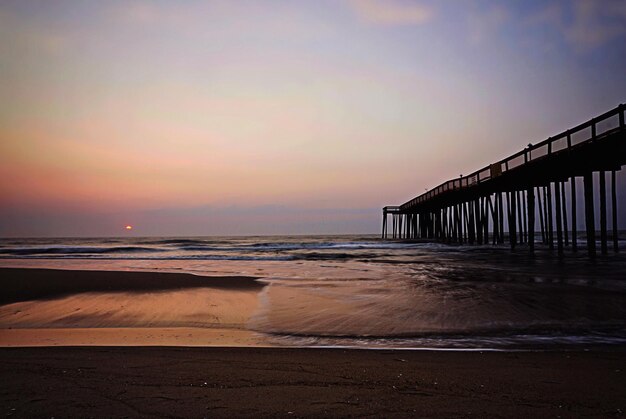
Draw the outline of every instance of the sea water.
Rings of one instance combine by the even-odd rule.
[[[589,259],[584,250],[575,253],[569,250],[562,257],[539,244],[533,257],[523,245],[512,251],[506,246],[464,246],[427,242],[384,241],[375,236],[328,236],[113,238],[0,239],[0,266],[75,269],[177,272],[211,276],[247,275],[256,277],[267,284],[260,293],[258,307],[246,327],[265,336],[275,344],[302,346],[341,346],[371,348],[544,348],[572,346],[622,345],[626,343],[626,244],[620,241],[621,252]]]

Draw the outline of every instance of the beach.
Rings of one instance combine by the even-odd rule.
[[[626,128],[626,1],[364,0],[314,1],[134,0],[130,1],[0,0],[0,289],[0,415],[23,418],[249,417],[622,418],[626,409]]]
[[[626,407],[624,394],[626,355],[624,351],[560,352],[466,352],[267,348],[83,347],[79,348],[17,348],[0,350],[0,397],[5,415],[19,417],[328,417],[336,416],[359,417],[372,415],[379,417],[621,417]]]
[[[257,306],[258,293],[265,286],[253,277],[236,276],[222,277],[209,277],[178,273],[136,272],[0,268],[3,292],[0,301],[0,346],[57,346],[106,345],[125,346],[148,345],[223,346],[263,346],[262,340],[244,327]]]
[[[370,279],[381,271],[359,273],[360,278],[345,278],[356,266],[344,260],[341,273],[320,276],[312,263],[301,279],[294,262],[216,261],[215,265],[186,262],[148,261],[161,272],[137,270],[138,260],[3,260],[4,266],[36,265],[38,268],[0,267],[0,398],[7,417],[610,417],[623,415],[626,355],[619,334],[558,335],[558,329],[541,335],[503,334],[501,331],[482,338],[469,322],[465,335],[394,336],[393,330],[419,325],[428,331],[437,323],[428,318],[426,309],[449,316],[459,288],[468,290],[468,281],[447,280],[446,288],[416,288],[417,281],[390,275],[391,280]],[[552,302],[558,295],[580,313],[602,313],[596,316],[603,321],[609,312],[620,318],[621,281],[595,282],[583,287],[577,278],[574,284],[505,283],[528,304],[530,290],[553,292]],[[488,282],[490,294],[472,304],[490,308],[484,312],[494,316],[493,287],[501,284]],[[381,330],[391,324],[388,336],[353,335],[355,330]],[[319,272],[340,272],[328,260],[316,261]],[[604,312],[588,304],[607,302]],[[426,322],[416,323],[415,316],[424,315]],[[406,323],[406,312],[418,313]],[[394,264],[380,264],[385,269],[396,269]],[[483,312],[472,312],[478,322]],[[422,275],[418,281],[430,284]]]

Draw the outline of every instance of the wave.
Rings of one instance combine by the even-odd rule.
[[[75,254],[98,254],[121,253],[135,253],[140,252],[142,253],[157,252],[163,251],[161,249],[133,246],[101,247],[75,246],[55,246],[53,247],[33,247],[11,248],[0,248],[0,254],[25,256],[29,255],[48,254],[56,255]]]
[[[626,338],[623,334],[597,333],[560,333],[552,334],[540,334],[477,335],[406,337],[342,337],[285,335],[277,334],[268,334],[271,340],[282,345],[313,347],[319,347],[389,349],[425,349],[458,350],[548,350],[558,348],[576,348],[594,346],[623,346],[626,342]]]
[[[34,254],[30,255],[20,255],[19,259],[46,259],[97,260],[156,260],[160,261],[175,260],[189,260],[208,261],[212,260],[235,261],[287,261],[298,260],[298,257],[288,256],[245,256],[223,255],[199,255],[177,256],[138,256],[134,257],[130,256],[125,257],[105,256],[97,254],[90,255],[88,254],[77,255],[41,254]],[[15,259],[15,257],[9,256],[0,256],[0,259]]]
[[[374,260],[379,255],[358,253],[353,254],[347,253],[305,253],[299,254],[257,255],[239,255],[235,254],[217,255],[206,254],[174,255],[161,254],[157,256],[134,255],[130,254],[123,256],[111,257],[106,254],[121,253],[129,253],[112,249],[108,251],[103,250],[98,252],[62,252],[57,249],[37,250],[30,249],[19,253],[14,250],[7,252],[0,251],[0,259],[13,259],[17,257],[21,259],[96,259],[103,260],[107,259],[120,260],[201,260],[264,261],[324,261],[360,259]],[[141,253],[148,253],[155,250],[151,250],[147,252],[138,252]]]
[[[252,244],[245,244],[228,246],[200,245],[196,244],[179,246],[178,249],[185,251],[252,251],[256,252],[277,251],[319,250],[357,250],[361,249],[376,250],[403,249],[416,248],[415,244],[402,244],[392,243],[388,244],[374,243],[256,243]]]
[[[198,245],[219,244],[223,244],[232,243],[231,241],[223,240],[217,240],[195,239],[161,239],[159,240],[150,240],[142,241],[141,244],[158,245],[172,245],[189,246]]]

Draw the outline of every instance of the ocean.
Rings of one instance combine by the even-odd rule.
[[[221,237],[0,239],[0,266],[67,269],[177,272],[208,276],[252,275],[267,285],[259,295],[258,305],[245,326],[277,345],[376,348],[522,349],[626,345],[626,242],[620,241],[620,252],[589,259],[583,250],[560,257],[539,244],[536,255],[531,257],[523,246],[512,252],[507,246],[464,246],[427,242],[382,241],[376,236],[297,236]],[[193,327],[203,327],[202,319],[195,319]]]

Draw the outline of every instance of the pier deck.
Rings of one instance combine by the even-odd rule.
[[[573,250],[577,249],[577,232],[576,179],[582,176],[584,184],[587,250],[595,255],[595,208],[593,186],[594,172],[599,180],[600,244],[603,254],[608,251],[606,173],[611,173],[612,233],[613,249],[617,250],[617,219],[615,174],[626,162],[626,126],[624,121],[626,105],[621,105],[605,113],[537,144],[531,144],[517,153],[465,176],[450,180],[398,206],[383,207],[383,238],[389,238],[387,217],[392,216],[391,237],[404,239],[427,238],[460,243],[504,243],[506,230],[511,247],[524,242],[533,252],[535,242],[536,220],[539,219],[541,240],[552,248],[556,245],[560,253],[571,242]],[[566,189],[569,185],[570,219],[567,215]]]

